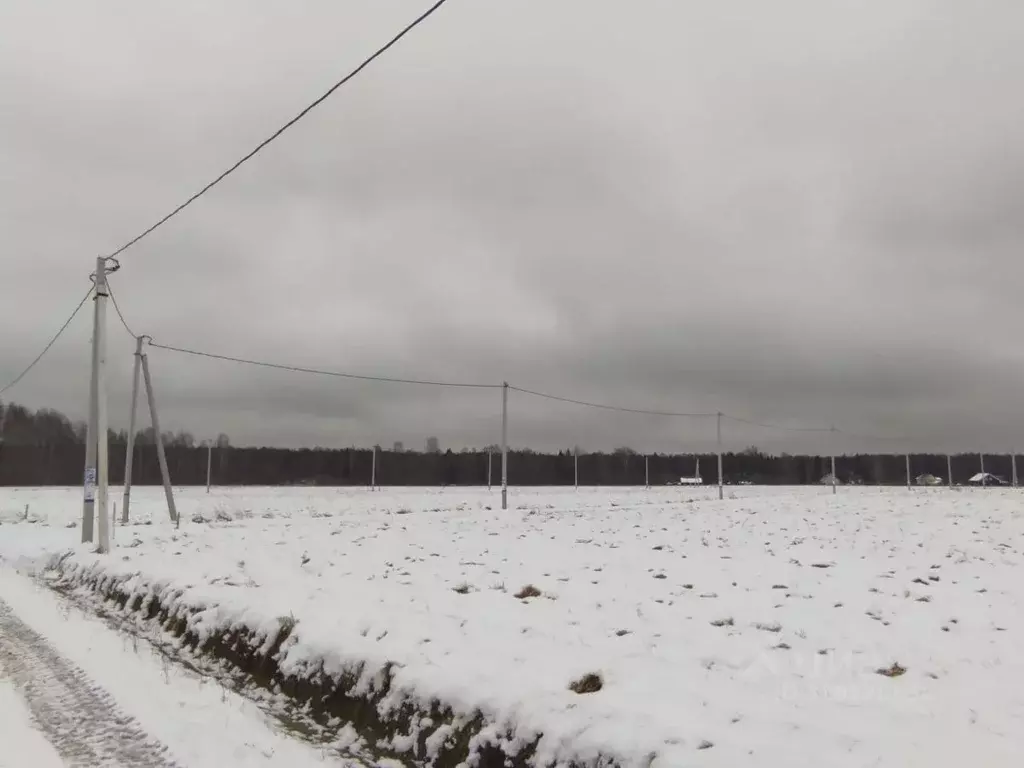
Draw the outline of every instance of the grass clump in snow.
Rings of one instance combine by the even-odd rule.
[[[898,662],[894,662],[890,667],[884,668],[880,668],[876,670],[877,674],[891,678],[899,677],[905,674],[907,670],[906,668],[901,666]]]
[[[569,689],[575,693],[580,694],[587,694],[601,691],[603,687],[603,679],[599,674],[589,673],[569,684]]]
[[[471,585],[465,582],[464,582],[453,588],[453,591],[461,595],[465,595],[472,591]]]
[[[726,617],[728,618],[717,619],[710,622],[712,626],[718,627],[733,626],[734,624],[734,619],[730,617]]]
[[[532,584],[528,584],[523,587],[514,596],[518,599],[523,600],[531,598],[540,597],[543,593]]]

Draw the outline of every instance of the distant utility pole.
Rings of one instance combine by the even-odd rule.
[[[833,495],[837,494],[837,483],[835,445],[835,438],[836,428],[833,426],[829,429],[832,434],[831,447],[831,482]]]
[[[376,489],[376,480],[377,458],[377,446],[374,444],[372,451],[371,477],[370,490],[373,491]]]
[[[650,488],[649,473],[649,457],[645,454],[644,458],[645,460],[645,488]]]
[[[1012,483],[1012,487],[1017,488],[1018,486],[1017,459],[1017,455],[1015,450],[1011,455]]]
[[[574,446],[574,488],[578,491],[579,481],[578,458],[578,446]]]
[[[906,486],[909,491],[911,488],[911,479],[910,456],[908,452],[905,456],[905,460]]]
[[[207,441],[207,474],[206,491],[208,495],[211,491],[212,479],[212,451],[213,441]]]
[[[108,445],[105,379],[106,347],[106,303],[109,296],[106,275],[118,268],[116,260],[109,266],[106,257],[97,257],[94,276],[94,314],[86,448],[82,524],[82,542],[93,542],[94,520],[97,528],[97,551],[101,553],[110,552],[110,520],[107,513],[108,479]]]
[[[718,484],[718,496],[721,501],[724,497],[724,486],[722,446],[722,413],[718,411],[716,424],[717,440],[717,462]]]
[[[492,450],[488,447],[487,456],[487,488],[489,492],[492,487]]]
[[[952,467],[951,456],[948,452],[946,456],[947,470],[947,482],[948,488],[953,489],[953,480]]]
[[[507,382],[503,382],[502,389],[502,416],[501,439],[501,447],[502,457],[501,461],[502,481],[501,501],[503,510],[507,510],[508,474],[508,451],[507,438],[508,416],[508,398],[509,386]]]
[[[983,451],[979,455],[980,462],[981,484],[983,487],[987,485],[987,479],[985,476],[985,459]]]

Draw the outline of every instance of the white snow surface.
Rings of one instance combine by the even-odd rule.
[[[819,488],[731,487],[721,502],[710,488],[513,490],[508,511],[500,510],[499,493],[476,489],[213,489],[178,489],[181,530],[170,527],[159,488],[134,489],[133,520],[153,522],[116,528],[117,551],[101,557],[78,543],[81,490],[0,490],[0,558],[26,569],[46,555],[73,548],[72,562],[135,578],[140,588],[172,584],[187,604],[205,607],[201,625],[211,632],[237,621],[270,628],[289,615],[298,622],[280,663],[293,671],[322,660],[329,671],[365,661],[371,670],[398,663],[397,688],[426,702],[435,697],[465,713],[478,709],[500,724],[514,724],[523,740],[543,733],[539,756],[545,760],[613,754],[629,765],[680,766],[1017,766],[1024,751],[1024,557],[1024,493],[1008,489],[935,489]],[[602,676],[602,691],[576,695],[568,685],[589,672]],[[521,600],[513,596],[525,585],[534,585],[542,596]],[[893,678],[878,673],[896,664],[906,672]],[[182,731],[194,719],[182,704]],[[164,729],[151,732],[174,748]]]
[[[34,727],[30,713],[18,692],[5,677],[3,667],[0,665],[0,768],[23,768],[30,765],[34,768],[63,768],[64,763],[54,749]]]

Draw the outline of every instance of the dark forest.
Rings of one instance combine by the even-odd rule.
[[[13,404],[2,407],[0,443],[0,486],[74,486],[83,480],[85,424],[73,422],[57,410],[43,409],[35,411]],[[233,447],[228,436],[221,435],[211,449],[211,472],[214,485],[299,485],[354,486],[370,484],[373,462],[372,448],[315,449]],[[500,485],[500,456],[493,447],[490,462],[487,449],[433,451],[385,450],[377,447],[376,480],[382,486],[487,485],[489,463],[493,484]],[[704,483],[717,483],[716,456],[652,454],[648,458],[626,446],[607,453],[581,453],[578,458],[580,485],[644,485],[647,471],[651,485],[663,485],[694,476],[698,461]],[[725,483],[792,485],[820,483],[829,472],[830,457],[798,455],[769,455],[752,448],[723,455],[723,473]],[[540,453],[525,449],[509,450],[509,484],[514,485],[573,485],[574,460],[571,448],[555,453]],[[904,455],[860,455],[838,457],[836,474],[841,483],[896,485],[907,482]],[[209,450],[185,432],[163,434],[172,482],[176,485],[205,485]],[[153,430],[149,429],[137,433],[133,483],[156,486],[160,480]],[[109,431],[110,483],[122,484],[128,433]],[[911,456],[911,476],[929,474],[945,479],[946,455],[918,454]],[[981,458],[975,454],[952,456],[953,483],[964,483],[979,470]],[[1011,476],[1011,458],[1007,455],[985,455],[985,470],[1005,479]]]

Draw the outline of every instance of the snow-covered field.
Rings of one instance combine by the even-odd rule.
[[[834,497],[827,488],[728,488],[725,502],[710,488],[596,489],[512,489],[508,511],[500,510],[499,493],[476,489],[244,489],[179,489],[180,531],[170,527],[159,488],[135,489],[133,520],[149,522],[116,529],[117,552],[100,558],[77,544],[80,490],[0,490],[0,559],[26,568],[48,553],[74,548],[73,561],[124,575],[141,574],[133,583],[178,585],[186,601],[205,607],[210,632],[240,618],[252,627],[294,617],[297,627],[282,653],[282,667],[400,664],[395,681],[405,692],[516,725],[524,739],[542,732],[541,758],[614,754],[635,765],[676,766],[1018,766],[1024,744],[1024,491],[844,488]],[[575,694],[569,686],[591,674],[601,679],[600,691]]]

